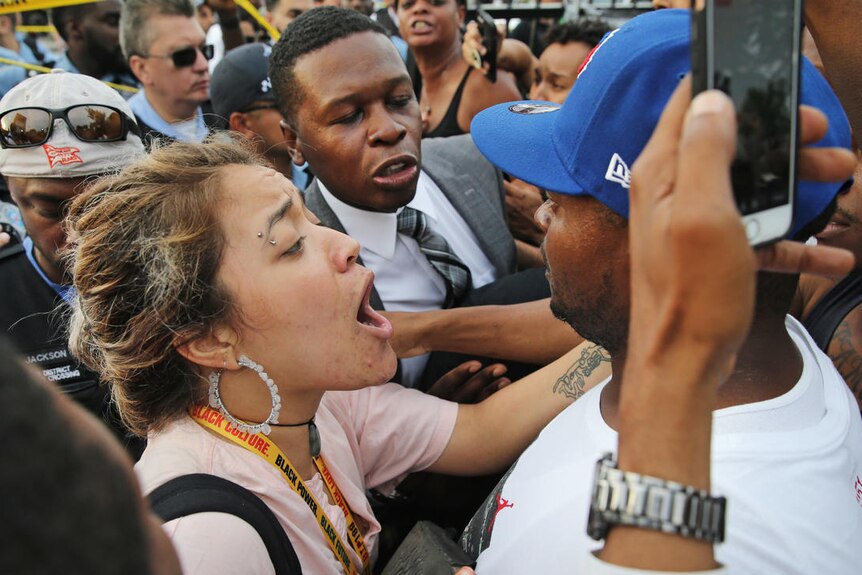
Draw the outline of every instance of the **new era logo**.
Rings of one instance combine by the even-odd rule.
[[[618,154],[614,153],[608,166],[605,177],[606,180],[617,183],[626,189],[630,189],[631,178],[631,174],[628,166]]]

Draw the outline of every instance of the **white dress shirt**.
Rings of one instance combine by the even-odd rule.
[[[387,213],[360,209],[349,205],[338,199],[318,180],[318,184],[323,197],[340,221],[347,233],[361,244],[360,255],[365,266],[375,272],[375,287],[386,310],[414,312],[441,309],[446,295],[446,287],[443,279],[422,253],[416,240],[410,236],[397,232],[397,212]],[[456,255],[470,268],[473,288],[480,287],[496,279],[496,270],[485,254],[472,231],[442,191],[425,172],[420,171],[416,194],[409,206],[424,213],[432,230],[444,237]],[[428,359],[427,355],[402,360],[402,384],[411,388],[418,383]]]

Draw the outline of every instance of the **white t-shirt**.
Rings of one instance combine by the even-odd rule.
[[[728,496],[726,543],[716,546],[716,558],[732,573],[757,574],[854,574],[862,572],[862,424],[856,401],[826,355],[821,352],[798,322],[788,317],[786,326],[803,359],[804,369],[798,383],[787,393],[771,400],[716,410],[713,421],[712,492]],[[473,544],[488,546],[478,558],[478,574],[585,573],[587,554],[603,544],[587,537],[586,526],[595,462],[606,451],[616,452],[617,435],[604,421],[600,412],[600,395],[607,382],[591,390],[551,422],[517,462],[480,529],[486,541],[482,542],[474,531]]]
[[[316,415],[316,422],[321,438],[321,454],[361,529],[371,556],[375,558],[380,527],[365,496],[366,489],[378,488],[385,492],[409,472],[424,469],[436,461],[447,445],[457,418],[457,405],[395,384],[387,384],[355,391],[326,392]],[[316,522],[314,514],[286,482],[282,474],[261,457],[210,433],[190,418],[183,418],[148,438],[148,445],[136,468],[144,493],[149,492],[172,478],[191,473],[208,473],[231,480],[258,495],[276,515],[289,537],[305,573],[326,575],[343,572]],[[275,572],[262,540],[252,527],[237,517],[221,513],[200,513],[165,523],[164,528],[177,550],[184,573],[191,575],[199,573],[227,575],[269,575]],[[344,542],[348,541],[345,519],[338,506],[328,505],[324,482],[318,473],[306,484],[320,502]],[[358,556],[349,548],[348,553],[360,572],[362,568]]]
[[[225,53],[225,49],[222,30],[220,24],[216,23],[211,25],[206,34],[205,43],[213,46],[213,56],[208,63],[210,75],[214,72],[215,68],[223,58]]]

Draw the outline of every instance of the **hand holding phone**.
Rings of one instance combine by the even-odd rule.
[[[779,240],[791,229],[797,170],[798,116],[800,73],[800,43],[802,19],[802,0],[706,0],[702,10],[692,10],[692,65],[694,93],[710,89],[720,89],[732,98],[736,107],[738,123],[737,152],[730,172],[737,205],[743,217],[749,241],[754,246]]]
[[[16,229],[10,224],[4,222],[0,222],[0,248],[21,243],[21,239]]]
[[[481,67],[485,62],[489,65],[486,76],[492,83],[496,82],[497,73],[498,41],[498,35],[496,25],[492,17],[484,10],[480,8],[477,13],[477,23],[482,39],[482,44],[485,49],[485,54],[480,56],[481,61],[477,67]]]

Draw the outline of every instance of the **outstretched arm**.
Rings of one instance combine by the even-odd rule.
[[[510,305],[465,307],[414,313],[406,312],[386,312],[382,313],[393,323],[395,334],[390,342],[399,357],[410,357],[433,351],[446,351],[534,364],[543,365],[555,360],[585,340],[568,326],[553,316],[549,306],[549,299]]]
[[[583,342],[574,349],[550,365],[502,389],[481,403],[473,405],[460,405],[456,425],[449,443],[440,458],[428,470],[437,472],[460,475],[480,475],[502,470],[509,466],[534,439],[549,421],[585,392],[611,375],[610,357],[604,349],[590,342]]]

